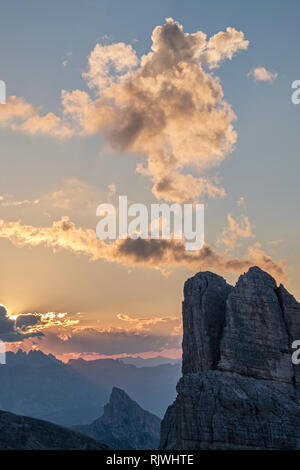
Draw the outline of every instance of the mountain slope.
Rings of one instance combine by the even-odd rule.
[[[109,403],[104,408],[104,415],[88,426],[76,426],[75,429],[108,445],[116,449],[149,449],[153,450],[158,448],[160,432],[160,419],[154,415],[144,410],[135,402],[122,390],[114,387],[111,394]]]
[[[76,432],[48,422],[27,417],[21,416],[6,412],[0,411],[0,449],[3,450],[92,450],[104,450],[109,448],[105,445],[93,439]]]

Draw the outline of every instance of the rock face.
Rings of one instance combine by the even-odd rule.
[[[114,387],[111,394],[109,403],[104,408],[104,415],[91,424],[86,426],[76,426],[75,429],[106,444],[115,449],[125,450],[136,449],[140,450],[147,449],[157,449],[159,444],[160,430],[161,420],[156,416],[144,410],[135,402],[121,389]]]
[[[0,411],[0,449],[3,450],[90,450],[107,450],[107,446],[93,439],[76,432],[48,422],[32,418],[16,415],[8,412]]]
[[[183,317],[183,375],[177,386],[177,400],[168,408],[162,423],[160,449],[300,449],[300,401],[299,396],[300,366],[292,365],[292,342],[300,338],[300,305],[286,290],[282,285],[278,287],[274,279],[269,274],[254,266],[239,279],[235,287],[231,287],[220,276],[207,272],[200,273],[187,281],[184,288]]]
[[[182,370],[183,374],[202,372],[210,369],[214,369],[220,358],[220,340],[225,320],[225,308],[227,298],[232,289],[223,278],[212,273],[208,272],[198,274],[186,282],[184,288],[183,317],[183,347]]]

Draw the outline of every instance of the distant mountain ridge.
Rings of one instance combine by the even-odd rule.
[[[105,404],[107,393],[101,386],[97,386],[70,367],[57,359],[52,355],[47,355],[39,351],[31,351],[27,353],[20,351],[16,353],[8,352],[6,356],[6,364],[0,367],[0,409],[27,416],[48,420],[52,420],[58,424],[68,426],[79,422],[86,423],[102,412],[101,404]]]
[[[158,448],[160,433],[160,426],[161,420],[156,416],[144,410],[121,389],[113,387],[109,402],[104,408],[104,414],[88,426],[75,426],[74,429],[106,444],[115,449],[124,450],[138,449],[142,450],[147,449],[153,450]]]
[[[70,360],[68,364],[78,372],[98,386],[102,387],[109,391],[115,386],[126,391],[130,396],[144,408],[159,416],[163,415],[168,406],[176,397],[175,388],[177,382],[180,376],[181,363],[171,364],[163,364],[153,367],[136,367],[135,365],[125,364],[119,359],[115,360],[111,359],[101,359],[89,361],[80,359],[76,360]]]
[[[127,390],[133,398],[143,407],[160,416],[164,413],[168,405],[175,397],[175,386],[180,375],[180,365],[165,364],[160,366],[150,367],[138,367],[130,364],[126,364],[120,360],[106,359],[88,362],[81,359],[70,361],[67,365],[51,355],[47,355],[38,350],[27,353],[20,350],[16,353],[8,352],[6,365],[0,365],[0,409],[18,414],[46,420],[65,426],[90,423],[103,414],[103,406],[108,401],[111,389],[115,386]],[[162,384],[158,389],[157,383]]]
[[[162,356],[158,356],[151,358],[143,358],[139,356],[135,357],[131,356],[126,356],[128,357],[123,357],[121,358],[122,362],[129,364],[135,365],[137,367],[153,367],[166,364],[172,364],[172,365],[181,363],[181,359],[174,359]]]

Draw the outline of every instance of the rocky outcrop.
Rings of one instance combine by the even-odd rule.
[[[220,349],[220,358],[218,369],[237,373],[246,376],[283,383],[293,384],[294,376],[290,350],[290,335],[285,320],[284,310],[279,299],[279,293],[275,280],[270,276],[258,268],[251,268],[247,274],[241,276],[236,286],[227,300],[225,324]]]
[[[93,439],[76,432],[48,422],[32,418],[16,415],[8,412],[0,411],[0,449],[3,450],[105,450],[109,449],[107,446]]]
[[[196,275],[185,283],[184,290],[183,315],[183,345],[182,374],[201,372],[214,368],[218,362],[220,357],[220,342],[225,320],[225,307],[227,298],[232,289],[223,278],[215,274],[208,272],[204,272]]]
[[[160,430],[161,421],[158,417],[143,409],[135,402],[121,389],[114,387],[111,394],[109,403],[104,408],[104,415],[91,424],[86,426],[76,426],[75,429],[106,444],[115,449],[125,450],[136,449],[140,450],[149,449],[157,449],[159,444]]]
[[[182,377],[177,386],[178,396],[177,400],[168,410],[162,423],[161,438],[161,449],[182,449],[186,450],[209,449],[298,449],[300,445],[300,407],[294,402],[275,388],[256,379],[244,377],[238,374],[230,374],[221,372],[216,369],[198,374],[188,374]]]
[[[274,279],[260,268],[254,267],[240,277],[235,287],[231,287],[220,276],[207,272],[200,273],[187,281],[184,288],[183,317],[183,375],[177,386],[177,399],[168,409],[162,423],[160,449],[300,449],[300,407],[299,396],[300,366],[293,365],[291,359],[291,343],[300,337],[300,305],[286,290],[282,285],[278,287]]]
[[[300,305],[290,293],[281,285],[277,291],[278,295],[278,299],[282,308],[283,316],[287,331],[289,339],[289,345],[295,340],[300,340]],[[294,384],[298,389],[300,385],[300,367],[293,364],[293,380]]]

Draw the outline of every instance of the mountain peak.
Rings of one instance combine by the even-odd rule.
[[[150,413],[144,410],[139,404],[129,397],[129,395],[123,390],[117,387],[113,387],[112,390],[109,401],[109,403],[104,406],[104,411],[103,418],[108,424],[111,422],[116,422],[120,419],[120,415],[123,417],[127,416],[132,415],[138,416],[144,418],[145,413]]]
[[[244,283],[253,284],[255,288],[263,287],[264,289],[265,285],[267,285],[273,288],[277,288],[277,284],[274,278],[268,273],[257,266],[252,266],[254,267],[249,268],[248,272],[247,272],[240,276],[238,282],[237,281],[237,286],[242,283]]]
[[[86,426],[77,426],[76,429],[81,432],[97,439],[116,449],[157,449],[160,435],[160,424],[161,420],[156,416],[140,407],[136,402],[129,397],[125,391],[117,387],[113,387],[109,402],[104,408],[104,414],[90,425]]]
[[[111,398],[117,398],[128,399],[132,401],[125,391],[119,388],[114,386],[113,388],[112,386]]]

